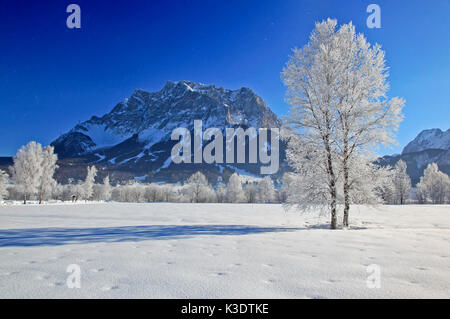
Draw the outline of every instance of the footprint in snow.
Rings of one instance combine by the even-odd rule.
[[[103,272],[104,270],[104,268],[97,268],[99,269],[93,268],[95,269],[92,269],[89,271],[97,273],[98,272]]]
[[[215,276],[225,276],[228,274],[225,272],[218,272],[211,275]]]
[[[339,282],[339,280],[333,279],[329,279],[325,281],[322,281],[327,284],[333,284]]]
[[[81,263],[90,262],[93,260],[89,259],[82,259],[78,261]]]
[[[424,271],[429,269],[425,267],[424,267],[416,267],[416,269]]]
[[[238,267],[243,265],[239,263],[233,263],[235,264],[230,264],[230,266],[234,267]]]
[[[105,286],[100,289],[103,291],[109,291],[119,289],[119,287],[117,286]]]
[[[49,286],[52,287],[63,286],[64,284],[64,282],[56,282],[54,283],[50,283]]]

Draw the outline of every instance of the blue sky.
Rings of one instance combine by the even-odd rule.
[[[379,150],[381,154],[398,152],[423,129],[430,128],[448,129],[450,124],[450,0],[416,1],[383,1],[375,0],[333,1],[329,0],[287,1],[214,1],[153,1],[149,0],[117,1],[95,1],[91,0],[49,1],[0,0],[0,156],[13,155],[20,146],[33,139],[46,145],[79,122],[109,112],[118,102],[127,97],[137,88],[153,91],[159,90],[167,80],[190,80],[234,89],[244,86],[253,88],[279,116],[286,114],[289,107],[284,101],[285,89],[280,79],[280,73],[293,47],[301,47],[306,43],[315,22],[328,18],[337,18],[339,23],[354,22],[358,32],[364,33],[371,43],[379,42],[386,51],[387,62],[390,67],[391,97],[400,96],[406,98],[405,119],[398,132],[399,147]],[[81,6],[81,29],[67,29],[66,24],[66,6],[75,2]],[[382,29],[368,29],[366,7],[371,3],[377,3],[381,8]]]

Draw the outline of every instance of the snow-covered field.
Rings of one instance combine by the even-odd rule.
[[[450,206],[385,206],[378,208],[354,207],[351,213],[352,230],[329,231],[324,225],[329,218],[285,212],[280,205],[242,204],[153,204],[91,203],[93,204],[0,205],[0,298],[217,298],[415,298],[450,297]],[[78,264],[81,270],[81,288],[69,289],[66,284],[67,268],[71,264]],[[380,288],[369,288],[367,266],[374,264],[380,267]]]

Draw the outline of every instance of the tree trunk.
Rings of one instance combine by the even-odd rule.
[[[24,200],[24,204],[26,204],[27,198],[26,200],[26,195],[24,192],[24,198],[23,196]]]
[[[344,172],[344,203],[343,222],[343,226],[344,228],[348,228],[349,226],[349,217],[350,201],[349,194],[348,175],[348,168],[346,168]]]
[[[334,198],[331,203],[331,220],[330,229],[333,229],[331,230],[337,229],[337,222],[336,205],[336,201]]]
[[[343,183],[344,201],[343,224],[343,228],[348,228],[349,226],[349,217],[350,201],[349,190],[349,178],[348,157],[349,157],[348,152],[349,152],[348,147],[348,142],[347,137],[348,133],[349,132],[345,131],[344,143],[343,158]]]
[[[328,173],[330,177],[330,183],[329,181],[330,191],[331,201],[330,205],[331,221],[330,228],[332,229],[336,229],[337,227],[337,216],[336,212],[337,200],[337,196],[336,183],[334,171],[332,163],[332,159],[331,150],[328,144],[326,142],[327,160],[327,167]]]

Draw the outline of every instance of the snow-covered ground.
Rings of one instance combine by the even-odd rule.
[[[281,205],[239,204],[155,204],[90,203],[86,204],[16,205],[0,205],[0,298],[142,298],[387,298],[398,297],[415,298],[450,297],[450,206],[385,206],[378,208],[354,207],[351,213],[353,229],[332,231],[325,228],[328,218],[283,211]],[[81,270],[81,289],[71,289],[66,286],[67,268],[71,264],[78,264]],[[375,273],[367,273],[367,267],[373,264],[380,266],[380,289],[367,287],[367,278]]]

